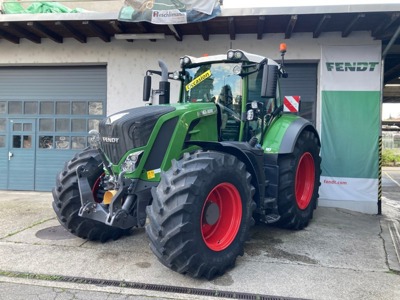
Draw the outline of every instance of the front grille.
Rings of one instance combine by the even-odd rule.
[[[113,164],[118,164],[121,159],[127,151],[146,145],[156,123],[161,116],[175,110],[175,107],[165,106],[148,106],[144,107],[136,108],[117,113],[101,121],[99,127],[101,148]]]

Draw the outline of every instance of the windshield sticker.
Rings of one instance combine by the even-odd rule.
[[[188,91],[196,86],[203,81],[211,76],[211,72],[212,71],[208,70],[202,74],[194,79],[189,83],[185,86],[187,92]]]

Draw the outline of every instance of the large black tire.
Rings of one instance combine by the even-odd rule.
[[[65,163],[64,168],[58,175],[56,179],[56,186],[52,189],[53,199],[53,208],[61,225],[73,234],[81,238],[91,240],[97,240],[104,242],[110,239],[117,239],[122,235],[130,231],[114,227],[109,226],[97,221],[80,217],[78,214],[81,204],[76,172],[78,166],[84,165],[86,169],[90,170],[90,174],[88,178],[91,187],[97,189],[95,186],[99,184],[98,180],[104,172],[102,163],[98,151],[88,148],[77,154],[69,161]]]
[[[300,135],[295,145],[294,152],[290,154],[281,155],[279,158],[279,187],[278,210],[281,217],[277,224],[281,227],[291,229],[302,229],[306,227],[313,216],[313,211],[317,208],[318,194],[318,190],[320,185],[321,163],[321,159],[319,155],[320,149],[318,139],[314,132],[308,131],[303,131]]]
[[[251,183],[251,175],[247,172],[244,164],[232,155],[216,152],[204,152],[200,151],[193,154],[186,153],[180,161],[174,161],[171,169],[164,173],[157,189],[153,189],[153,204],[147,207],[149,223],[146,227],[146,231],[150,240],[150,247],[161,263],[175,271],[195,277],[205,277],[209,280],[218,275],[222,274],[230,267],[234,266],[237,256],[244,253],[244,244],[248,237],[249,228],[254,224],[252,213],[255,208],[253,197],[255,190]]]

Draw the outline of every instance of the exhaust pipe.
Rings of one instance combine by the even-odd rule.
[[[165,63],[161,60],[159,60],[159,65],[161,69],[161,80],[159,83],[159,93],[160,91],[159,98],[159,104],[169,104],[170,102],[170,83],[168,80],[168,69]]]

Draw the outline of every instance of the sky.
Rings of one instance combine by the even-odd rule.
[[[389,118],[390,117],[395,118],[399,118],[400,120],[400,103],[385,103],[383,104],[382,113],[382,120],[385,120]]]

